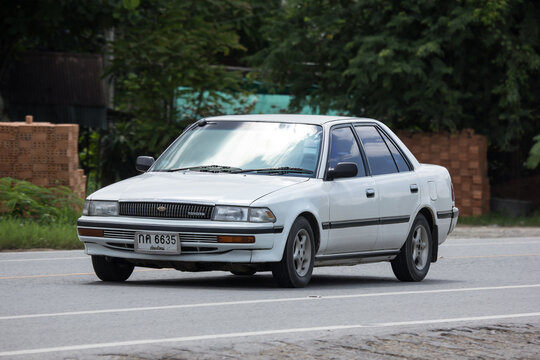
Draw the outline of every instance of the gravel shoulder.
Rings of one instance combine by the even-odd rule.
[[[311,359],[315,360],[350,359],[489,359],[540,359],[540,329],[530,324],[510,325],[501,325],[470,327],[448,328],[415,332],[403,332],[391,335],[360,337],[352,335],[336,336],[314,340],[254,342],[235,342],[229,345],[183,347],[177,346],[172,350],[159,356],[142,354],[132,355],[117,353],[102,354],[102,359],[117,359],[146,360],[152,359],[171,360],[189,359],[196,360],[230,359],[261,360],[284,359]]]

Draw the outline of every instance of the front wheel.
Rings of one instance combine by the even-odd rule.
[[[314,236],[310,223],[303,217],[299,217],[294,223],[288,236],[282,260],[273,267],[272,272],[275,280],[281,287],[305,287],[310,281],[313,269],[315,255]]]
[[[124,281],[128,279],[132,273],[134,269],[134,265],[128,262],[118,259],[109,257],[92,255],[92,264],[95,272],[99,279],[103,281],[116,282],[120,282]]]
[[[393,271],[398,280],[411,282],[423,280],[427,274],[430,266],[433,246],[431,233],[429,225],[426,219],[422,214],[418,214],[415,220],[405,243],[402,247],[400,253],[391,263]]]

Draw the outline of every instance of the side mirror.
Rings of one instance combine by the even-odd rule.
[[[155,161],[153,157],[149,156],[138,156],[136,162],[136,169],[140,172],[145,172],[151,167],[154,162]]]
[[[329,169],[327,173],[327,180],[333,180],[339,178],[344,178],[355,177],[358,172],[358,168],[356,164],[351,162],[343,162],[337,164],[334,169]]]

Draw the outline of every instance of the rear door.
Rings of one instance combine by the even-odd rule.
[[[375,250],[399,249],[405,241],[408,234],[409,225],[412,220],[411,217],[417,208],[420,199],[418,182],[410,164],[394,142],[380,129],[373,125],[358,125],[355,129],[361,141],[366,156],[370,171],[376,186],[380,203],[379,220],[380,225]]]

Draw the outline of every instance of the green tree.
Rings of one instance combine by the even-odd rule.
[[[110,45],[112,62],[107,71],[116,81],[115,108],[125,116],[123,120],[116,121],[103,139],[102,149],[104,162],[103,184],[134,174],[134,154],[146,154],[156,156],[177,136],[186,125],[203,116],[222,113],[221,104],[236,101],[237,95],[241,93],[242,73],[227,69],[222,60],[233,51],[240,52],[244,50],[236,31],[234,19],[249,17],[252,13],[249,3],[237,0],[217,1],[190,1],[157,0],[143,1],[128,9],[121,9],[115,15],[120,25],[115,28],[115,38]],[[184,102],[178,103],[180,97]]]
[[[251,43],[258,45],[249,29],[255,15],[266,11],[268,5],[256,6],[255,1],[225,0],[186,0],[182,1],[168,0],[56,0],[23,0],[2,2],[0,8],[2,15],[0,37],[0,80],[17,54],[26,50],[105,53],[106,75],[115,81],[114,110],[109,118],[110,128],[99,136],[95,132],[82,143],[89,170],[103,174],[104,184],[134,174],[134,159],[136,154],[157,155],[190,122],[199,117],[222,112],[219,104],[227,101],[238,103],[235,97],[241,90],[241,73],[228,70],[225,65],[235,65],[245,49],[240,42],[240,34]],[[180,106],[176,100],[183,96],[185,100]],[[84,134],[93,132],[84,128]]]
[[[532,138],[535,142],[533,146],[530,150],[528,159],[527,160],[527,167],[531,169],[535,169],[540,163],[540,134]]]
[[[387,1],[367,0],[290,0],[272,21],[265,32],[270,45],[255,58],[264,69],[268,78],[282,85],[290,85],[290,92],[294,95],[293,110],[307,104],[326,112],[331,109],[350,114],[377,118],[394,127],[430,130],[450,130],[471,127],[488,136],[495,149],[509,150],[518,145],[524,136],[538,133],[540,126],[539,98],[540,94],[540,4],[533,1],[478,0],[446,1],[418,0]]]
[[[34,50],[82,52],[100,52],[105,42],[104,30],[113,26],[115,22],[113,15],[116,8],[122,7],[121,1],[95,0],[78,1],[70,0],[20,0],[18,1],[6,1],[0,2],[0,51],[0,81],[9,69],[10,62],[21,52],[29,50]]]

